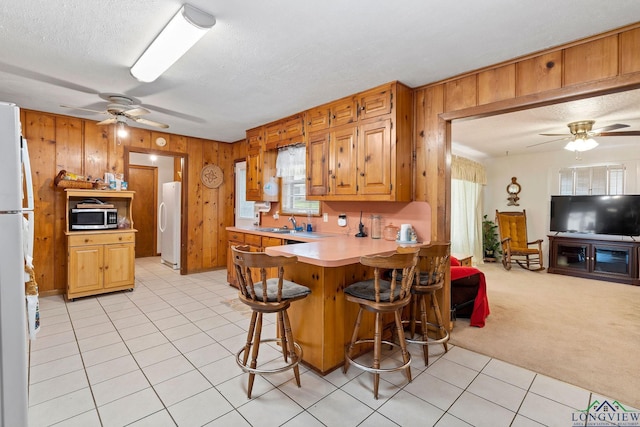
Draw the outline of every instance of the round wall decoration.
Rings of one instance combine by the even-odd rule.
[[[222,169],[218,166],[213,164],[208,165],[204,166],[201,172],[201,180],[203,184],[207,187],[212,189],[217,188],[223,183],[223,173]]]

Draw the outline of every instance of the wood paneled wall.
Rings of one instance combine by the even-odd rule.
[[[227,241],[225,227],[233,224],[233,209],[228,208],[234,204],[234,160],[245,157],[244,144],[230,144],[202,139],[156,132],[131,127],[129,137],[114,141],[113,126],[97,126],[96,122],[59,115],[27,110],[21,110],[22,132],[29,142],[29,146],[34,186],[36,220],[35,229],[34,263],[40,292],[44,295],[61,292],[66,289],[66,272],[67,256],[65,232],[65,195],[63,190],[54,187],[53,180],[60,169],[88,176],[103,177],[105,172],[124,173],[125,159],[125,147],[132,151],[152,152],[184,155],[187,160],[183,174],[187,174],[188,189],[186,194],[188,207],[186,218],[187,235],[186,272],[191,273],[225,266]],[[201,168],[210,163],[218,164],[224,172],[225,178],[223,183],[218,189],[209,189],[201,184],[200,175]],[[153,142],[160,135],[169,142],[163,147],[157,147]],[[134,203],[142,203],[134,198]]]
[[[640,87],[640,22],[620,29],[469,73],[415,89],[415,118],[416,176],[415,197],[417,201],[428,201],[432,209],[432,241],[450,241],[450,168],[451,148],[450,143],[451,120],[455,119],[487,116],[570,100]]]

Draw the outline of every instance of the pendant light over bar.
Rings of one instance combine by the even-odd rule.
[[[131,74],[138,80],[142,82],[152,82],[163,73],[185,53],[216,24],[215,17],[188,4],[184,4],[139,58],[130,70]]]

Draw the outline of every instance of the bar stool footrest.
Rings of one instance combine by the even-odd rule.
[[[283,366],[271,369],[267,369],[256,367],[257,368],[252,368],[243,364],[241,357],[245,351],[245,347],[236,353],[236,363],[244,372],[258,374],[271,374],[283,372],[293,368],[298,365],[302,358],[303,351],[298,343],[294,342],[295,357],[289,357],[290,362]],[[260,344],[268,342],[281,342],[281,339],[277,338],[261,339]]]
[[[395,372],[406,369],[411,363],[411,356],[409,353],[408,356],[409,360],[405,363],[396,367],[386,368],[375,368],[361,364],[357,362],[346,354],[345,355],[346,360],[347,358],[349,364],[364,371],[374,373],[386,373]],[[355,345],[366,343],[374,343],[374,339],[361,339],[354,342],[354,346]],[[392,346],[392,347],[401,348],[399,344],[390,341],[382,340],[380,344],[384,344]]]
[[[439,325],[427,322],[427,326],[432,326],[440,330],[444,331],[445,335],[444,337],[437,339],[430,339],[432,338],[425,339],[426,335],[422,330],[421,333],[422,338],[421,340],[410,338],[408,338],[408,334],[405,329],[405,341],[409,343],[425,345],[439,344],[443,344],[449,341],[450,336],[448,331],[444,328],[439,327]],[[411,323],[409,320],[402,320],[403,325]]]

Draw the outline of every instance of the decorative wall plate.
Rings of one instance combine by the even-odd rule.
[[[222,169],[218,166],[213,164],[208,165],[204,166],[201,172],[201,181],[206,187],[214,189],[219,187],[223,182],[223,173]]]

